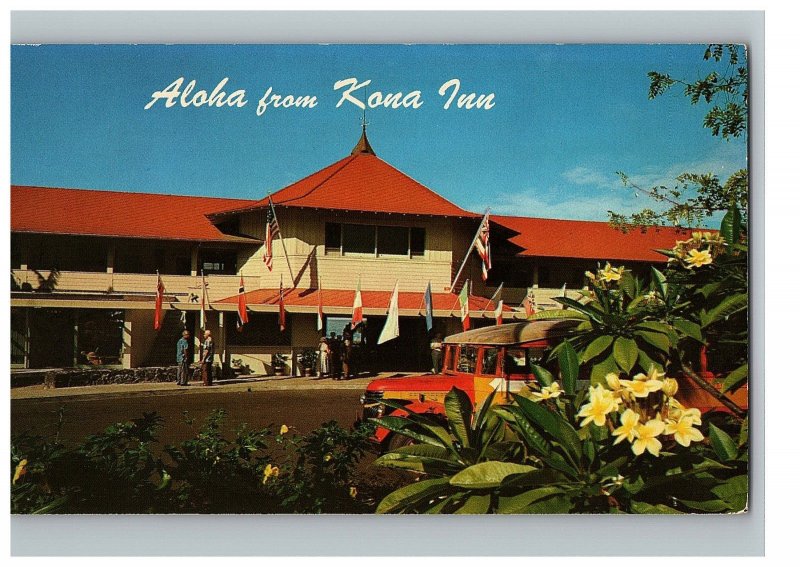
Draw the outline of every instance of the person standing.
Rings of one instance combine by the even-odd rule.
[[[442,339],[440,334],[436,334],[430,343],[432,366],[432,373],[437,375],[441,371],[442,357]]]
[[[330,373],[330,351],[327,340],[324,336],[320,340],[318,353],[319,371],[319,377],[321,378]]]
[[[177,343],[177,360],[178,366],[177,381],[177,385],[182,386],[189,386],[189,380],[190,363],[189,358],[189,342],[190,334],[188,330],[184,330],[181,337]]]
[[[204,333],[204,342],[201,349],[201,371],[203,383],[204,386],[211,386],[213,382],[213,359],[215,352],[215,346],[212,338],[212,334],[210,330],[206,330]]]
[[[353,337],[353,333],[350,322],[344,328],[342,334],[342,342],[343,344],[341,353],[342,367],[342,379],[347,379],[351,377],[352,349]]]

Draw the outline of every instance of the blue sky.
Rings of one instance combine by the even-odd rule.
[[[351,77],[372,82],[358,93],[421,91],[421,108],[367,109],[369,139],[380,157],[461,206],[472,210],[542,217],[607,220],[607,209],[628,213],[655,204],[621,185],[615,171],[624,171],[639,185],[672,184],[675,176],[685,171],[717,173],[722,178],[747,165],[745,140],[723,141],[702,127],[705,104],[692,105],[678,90],[648,101],[648,71],[656,70],[692,80],[708,73],[712,66],[702,60],[705,45],[602,45],[232,46],[13,46],[12,51],[12,115],[11,174],[13,184],[53,186],[258,199],[347,155],[360,134],[361,110],[347,101],[337,108],[343,90],[333,90],[334,82]],[[166,108],[163,100],[145,111],[152,94],[181,77],[198,82],[195,90],[211,90],[227,76],[226,92],[244,88],[248,102],[243,108]],[[452,77],[461,80],[461,92],[495,93],[491,110],[446,108],[438,88]],[[317,96],[315,108],[269,108],[258,117],[258,101],[270,86],[276,94]]]

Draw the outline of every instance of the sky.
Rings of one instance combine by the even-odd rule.
[[[619,170],[640,186],[673,185],[680,172],[715,173],[723,179],[747,165],[745,139],[723,140],[701,126],[708,105],[692,105],[679,89],[648,101],[648,71],[656,70],[693,81],[715,68],[702,58],[706,45],[60,45],[28,46],[12,46],[11,91],[11,184],[259,199],[348,155],[361,133],[362,109],[342,97],[347,87],[333,88],[337,81],[353,78],[371,83],[353,93],[354,98],[419,91],[419,108],[366,108],[367,133],[376,155],[458,205],[480,213],[488,207],[497,214],[605,221],[609,210],[627,213],[658,205],[619,182]],[[170,108],[159,98],[146,110],[154,95],[183,76],[181,91],[193,79],[197,83],[189,98],[201,90],[210,92],[226,77],[225,93],[244,90],[245,106],[185,107],[178,101]],[[491,108],[445,108],[450,92],[440,97],[439,88],[452,78],[460,79],[460,94],[493,95]],[[316,97],[314,108],[267,108],[259,115],[259,101],[270,86],[273,94]]]

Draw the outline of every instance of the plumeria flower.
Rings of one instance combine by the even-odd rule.
[[[27,459],[22,459],[15,468],[15,472],[13,477],[12,484],[16,484],[18,480],[22,477],[27,473],[27,469],[28,461]]]
[[[329,462],[333,457],[331,453],[326,453],[323,458],[324,463],[325,462]]]
[[[586,418],[581,423],[581,427],[593,422],[597,427],[604,426],[607,414],[617,410],[619,402],[617,401],[612,392],[605,390],[602,386],[598,385],[591,389],[590,394],[590,402],[581,407],[578,416]]]
[[[635,455],[641,455],[646,450],[654,456],[659,456],[662,445],[657,436],[664,432],[665,426],[664,422],[657,419],[653,419],[644,424],[638,425],[635,430],[636,439],[632,444],[632,450]]]
[[[614,268],[607,262],[605,267],[598,273],[600,280],[607,282],[618,281],[621,279],[623,271],[624,271],[623,267],[618,268]]]
[[[280,471],[278,466],[274,467],[270,464],[267,464],[264,469],[264,474],[262,484],[266,484],[270,478],[278,478]]]
[[[675,412],[676,416],[675,421],[679,421],[685,419],[689,419],[692,425],[701,425],[702,423],[700,410],[696,408],[685,408],[681,407]]]
[[[666,424],[665,433],[674,435],[675,441],[684,447],[688,447],[692,441],[697,442],[702,441],[704,437],[700,431],[693,427],[694,423],[692,417],[683,417],[676,422],[670,422]]]
[[[608,373],[605,377],[606,384],[613,390],[619,390],[622,386],[620,382],[619,377],[616,373]]]
[[[695,249],[689,251],[686,260],[689,268],[698,268],[704,265],[711,264],[713,260],[709,250],[704,250],[700,251]]]
[[[678,389],[678,383],[675,379],[671,378],[665,378],[663,381],[662,390],[667,397],[673,397],[677,393]]]
[[[355,486],[351,486],[349,490],[349,494],[351,498],[356,498],[358,492],[356,487]]]
[[[284,424],[280,427],[279,434],[282,435],[286,434],[289,430],[288,426]]]
[[[648,396],[651,392],[656,392],[662,389],[663,383],[661,380],[649,379],[643,374],[638,374],[634,380],[620,380],[620,384],[635,397],[643,398]],[[637,378],[640,376],[644,377],[644,379]]]
[[[614,430],[612,434],[617,437],[614,442],[615,445],[619,443],[625,439],[629,442],[633,442],[636,437],[636,428],[639,424],[639,415],[631,409],[626,409],[620,417],[621,426]]]
[[[550,386],[543,387],[540,392],[533,392],[530,396],[536,401],[540,401],[549,399],[553,399],[559,397],[563,392],[557,382],[553,382]]]

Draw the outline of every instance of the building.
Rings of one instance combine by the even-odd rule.
[[[429,336],[425,325],[423,292],[430,281],[433,293],[434,333],[449,334],[461,329],[457,295],[466,278],[472,282],[471,308],[473,324],[493,324],[492,305],[488,300],[502,281],[507,318],[525,316],[515,309],[533,284],[538,305],[551,305],[565,283],[569,291],[584,286],[584,272],[607,260],[638,271],[666,260],[653,249],[670,247],[686,232],[667,228],[622,234],[605,223],[491,215],[492,269],[487,283],[481,280],[479,258],[468,250],[482,216],[459,207],[376,156],[364,132],[348,156],[270,195],[282,238],[275,245],[271,272],[263,263],[265,229],[270,203],[268,197],[259,201],[56,188],[11,186],[11,303],[12,367],[63,367],[90,363],[126,367],[174,364],[174,344],[184,326],[198,335],[203,281],[206,286],[210,322],[224,363],[259,373],[273,372],[283,354],[292,370],[301,351],[318,345],[317,310],[322,304],[325,334],[340,333],[350,317],[356,287],[360,284],[367,325],[356,338],[363,341],[361,364],[376,370],[419,370],[427,368]],[[396,281],[400,290],[401,337],[380,346],[375,346]],[[236,316],[240,278],[244,281],[250,322],[237,332]],[[160,330],[154,330],[154,306],[158,271],[166,289]],[[279,289],[283,289],[287,328],[279,330]],[[452,280],[466,255],[468,259],[463,275],[451,292]]]

